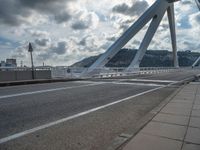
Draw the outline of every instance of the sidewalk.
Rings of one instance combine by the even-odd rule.
[[[122,150],[200,150],[200,82],[192,82],[179,91],[175,97],[166,105],[161,110],[153,119],[153,120],[148,123]]]

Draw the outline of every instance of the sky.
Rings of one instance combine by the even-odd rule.
[[[56,66],[68,66],[87,57],[97,55],[106,51],[122,33],[142,15],[155,1],[155,0],[101,0],[0,0],[0,60],[4,60],[7,58],[16,58],[19,66],[22,60],[24,65],[30,66],[30,55],[28,52],[28,43],[31,42],[34,49],[33,55],[34,59],[34,64],[38,66],[42,64]],[[200,52],[200,12],[197,7],[194,0],[184,0],[175,3],[175,11],[177,35],[177,40],[178,50],[183,51],[188,50]],[[167,50],[171,51],[170,35],[168,27],[168,21],[166,15],[165,15],[148,49],[159,50]],[[148,26],[147,25],[130,41],[124,47],[137,50]]]

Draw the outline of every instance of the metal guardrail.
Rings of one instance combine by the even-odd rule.
[[[92,73],[87,76],[82,77],[82,72],[86,72],[88,68],[83,68],[67,67],[62,66],[58,67],[53,67],[51,71],[52,73],[52,78],[85,78],[89,77],[98,78],[108,77],[121,76],[126,76],[136,74],[153,74],[157,73],[173,71],[173,70],[177,70],[177,68],[171,67],[142,67],[137,69],[133,69],[133,71],[129,72],[131,71],[126,72],[126,68],[124,67],[117,67],[107,68],[109,67],[96,68]]]
[[[143,74],[154,74],[164,72],[170,72],[176,70],[177,70],[177,68],[171,67],[143,67],[139,68],[133,68],[132,71],[126,71],[126,68],[107,68],[106,71],[102,69],[100,70],[102,71],[97,70],[99,71],[96,70],[96,73],[93,73],[92,77],[97,78],[113,77],[122,76],[127,76]]]
[[[87,72],[87,69],[89,68],[77,67],[58,66],[55,67],[47,66],[40,66],[33,68],[37,71],[38,70],[50,70],[51,72],[51,77],[54,79],[74,78],[85,78],[89,77],[98,78],[110,77],[121,76],[126,76],[140,74],[155,74],[165,72],[170,72],[178,69],[173,67],[142,67],[136,69],[134,68],[133,67],[132,71],[127,71],[125,67],[113,67],[107,68],[109,67],[96,68],[92,73],[85,77],[82,76],[82,72]],[[32,70],[31,68],[27,67],[0,67],[0,71],[28,71]],[[179,69],[192,68],[190,67],[184,67],[180,68]]]

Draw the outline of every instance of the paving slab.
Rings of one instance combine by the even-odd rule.
[[[196,97],[192,97],[192,99],[191,98],[179,97],[174,97],[173,101],[174,100],[187,101],[193,101],[193,99]]]
[[[191,109],[186,108],[182,109],[184,108],[174,107],[166,107],[168,106],[164,107],[161,111],[163,113],[172,114],[176,115],[180,115],[189,116],[190,114]]]
[[[200,150],[200,145],[193,144],[189,143],[184,143],[183,148],[182,150]]]
[[[186,130],[187,128],[184,126],[177,125],[171,124],[162,123],[158,122],[151,122],[141,130],[141,133],[149,134],[151,135],[155,135],[163,137],[166,137],[172,139],[183,140],[184,138],[184,134],[185,136]]]
[[[169,107],[173,107],[184,108],[182,109],[186,108],[191,109],[192,108],[192,104],[188,103],[181,103],[171,102],[169,103],[165,106]]]
[[[183,144],[179,141],[169,139],[156,136],[148,135],[140,133],[141,134],[136,135],[136,137],[125,146],[123,150],[180,150],[181,148],[181,144]]]
[[[195,127],[200,128],[200,117],[191,117],[190,120],[189,126],[191,127]]]
[[[196,97],[195,101],[200,102],[200,96],[196,96]]]
[[[156,121],[170,124],[185,125],[185,126],[187,125],[189,121],[189,117],[185,116],[181,116],[166,114],[164,114],[160,113],[154,117],[153,120],[154,121]]]
[[[186,100],[190,101],[190,100],[195,98],[195,96],[191,96],[190,98],[190,94],[189,96],[177,96],[174,98],[181,100]]]
[[[197,109],[200,110],[200,105],[194,105],[193,108],[193,110]]]
[[[174,99],[170,102],[182,103],[186,103],[193,104],[193,101],[189,100],[184,100]]]
[[[200,110],[192,110],[192,112],[191,116],[194,117],[200,117]]]
[[[200,129],[199,128],[195,128],[189,127],[187,131],[187,132],[185,140],[186,142],[190,142],[194,144],[200,144]]]
[[[195,105],[200,105],[200,101],[198,101],[196,100],[194,104]]]
[[[196,100],[199,100],[200,102],[200,94],[197,94],[196,96]],[[200,92],[200,91],[199,90],[199,92]]]

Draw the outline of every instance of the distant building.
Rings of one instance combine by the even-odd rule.
[[[17,67],[16,59],[6,59],[6,61],[1,61],[0,66],[1,67]]]
[[[6,66],[9,67],[17,67],[16,59],[6,59]]]
[[[6,62],[5,61],[1,61],[0,66],[1,67],[6,67]]]

